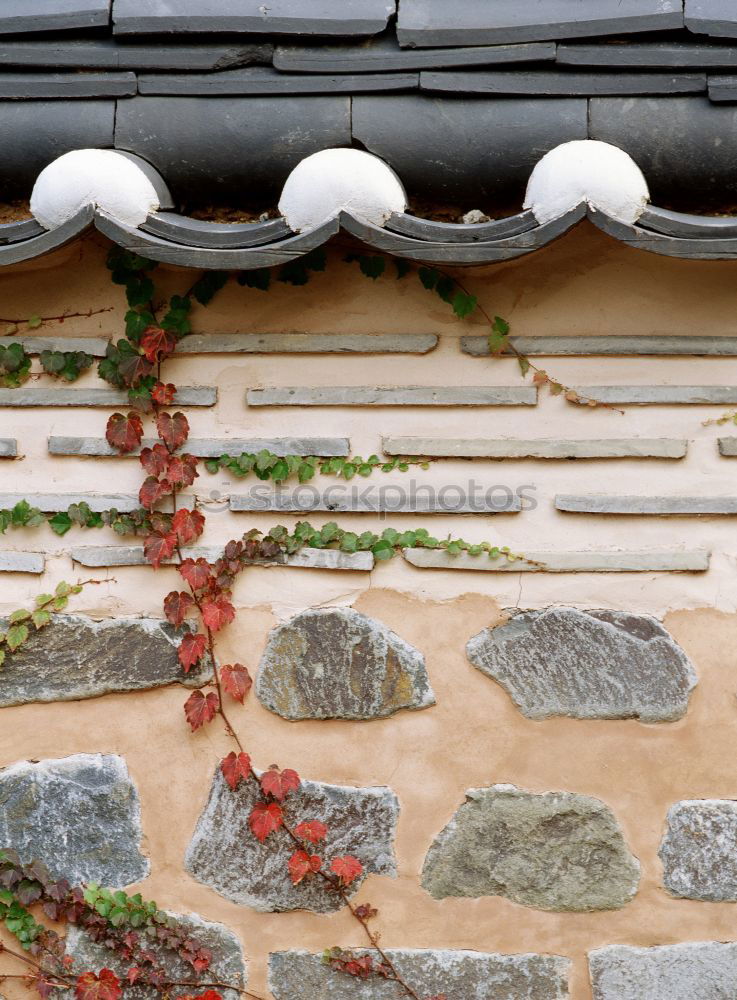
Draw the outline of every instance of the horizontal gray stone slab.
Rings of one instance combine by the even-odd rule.
[[[218,458],[224,455],[237,457],[244,453],[253,454],[266,450],[280,456],[291,455],[329,457],[347,457],[350,449],[349,438],[294,437],[290,438],[188,438],[185,447],[187,452],[201,458]],[[122,456],[108,444],[105,438],[87,437],[51,436],[47,439],[49,454],[106,457],[134,457],[140,454],[140,449]],[[141,447],[152,447],[158,440],[143,438]]]
[[[276,832],[261,845],[249,831],[247,819],[260,794],[254,781],[241,782],[234,793],[226,783],[218,766],[215,771],[209,799],[198,821],[185,858],[185,869],[197,880],[231,901],[264,912],[279,912],[304,909],[327,914],[342,908],[341,899],[326,892],[322,884],[308,880],[294,887],[289,877],[285,861],[294,848],[284,833]],[[286,821],[291,827],[302,821],[318,818],[328,826],[328,835],[322,847],[322,856],[331,858],[349,854],[361,861],[365,872],[348,889],[350,896],[360,887],[366,875],[372,873],[395,877],[394,839],[399,810],[398,799],[389,787],[348,787],[303,780],[298,791],[287,797],[284,807]]]
[[[103,338],[65,337],[52,337],[29,335],[16,335],[12,336],[0,337],[0,346],[7,346],[12,343],[21,343],[27,353],[37,355],[47,350],[64,352],[81,351],[96,357],[104,357],[109,341]]]
[[[38,860],[44,863],[55,878],[67,878],[72,884],[93,881],[112,887],[121,887],[143,880],[149,873],[149,861],[139,852],[142,835],[140,802],[136,787],[131,780],[123,756],[98,754],[77,754],[66,758],[17,763],[0,771],[0,843],[16,850],[24,862]]]
[[[733,102],[737,101],[737,77],[733,76],[710,76],[708,86],[709,99],[713,102]]]
[[[22,501],[27,501],[30,505],[48,513],[64,511],[72,504],[87,503],[92,511],[99,512],[114,508],[121,512],[128,512],[140,509],[141,505],[137,496],[124,494],[61,493],[60,493],[0,493],[0,509],[10,509]]]
[[[108,97],[129,97],[137,92],[136,74],[127,72],[91,73],[13,73],[1,72],[0,77],[0,100],[62,99]]]
[[[293,568],[358,571],[371,571],[374,567],[374,555],[370,552],[344,553],[336,550],[305,548],[292,555],[279,555],[269,560],[256,560],[253,565],[282,566]],[[148,565],[141,546],[81,546],[70,549],[71,558],[82,566],[93,567],[138,566]],[[223,550],[211,547],[197,547],[190,549],[183,549],[183,555],[194,558],[205,557],[212,562],[221,556]],[[175,564],[177,559],[166,560],[164,564]]]
[[[255,0],[181,0],[174,6],[167,0],[114,0],[113,15],[114,31],[119,34],[134,34],[176,32],[252,32],[260,34],[361,35],[377,34],[385,28],[390,17],[395,11],[395,0],[342,0],[339,7],[320,0],[272,0],[269,7]]]
[[[211,982],[232,984],[235,989],[217,989],[223,1000],[238,1000],[248,981],[247,968],[239,939],[234,932],[222,924],[206,921],[196,914],[181,914],[167,913],[171,927],[182,930],[211,952],[210,965],[206,971],[197,975],[190,964],[178,955],[176,950],[166,947],[166,943],[151,937],[145,939],[146,948],[153,954],[155,967],[163,970],[167,981],[186,983],[198,994]],[[95,941],[81,928],[71,925],[66,935],[65,952],[72,960],[71,972],[76,976],[92,969],[108,968],[124,982],[131,961],[123,959],[102,942]],[[124,991],[130,1000],[146,1000],[156,992],[149,988],[128,986]]]
[[[22,5],[6,4],[0,12],[0,34],[80,29],[107,26],[110,13],[110,0],[30,0]]]
[[[21,388],[19,389],[0,389],[0,407],[106,407],[110,408],[128,405],[127,392],[107,388],[93,389]],[[180,406],[207,407],[215,405],[217,398],[217,388],[192,386],[179,388],[175,397],[175,403]]]
[[[586,0],[573,6],[565,0],[528,0],[524,3],[514,0],[496,0],[492,6],[471,0],[462,0],[451,6],[444,0],[401,0],[399,9],[398,34],[400,45],[416,47],[492,44],[536,40],[580,37],[682,28],[683,24],[682,0]]]
[[[632,41],[625,44],[608,42],[559,44],[557,48],[556,62],[561,65],[600,67],[621,67],[637,69],[703,69],[737,66],[737,46],[720,45],[694,41],[682,41],[640,42]]]
[[[0,552],[0,572],[17,572],[35,574],[40,574],[44,572],[45,564],[45,558],[43,554],[33,552],[11,551],[5,551]]]
[[[111,38],[77,40],[66,38],[58,39],[24,41],[0,39],[0,64],[4,66],[51,67],[78,69],[165,70],[219,70],[238,66],[271,62],[273,45],[261,43],[225,45],[197,44],[119,44]]]
[[[547,552],[525,550],[524,555],[511,561],[503,557],[491,560],[487,555],[472,556],[464,552],[455,555],[439,550],[418,548],[403,550],[403,557],[414,566],[425,569],[460,570],[495,572],[547,572],[554,573],[577,572],[703,572],[709,569],[710,553],[704,550],[682,551],[619,551]]]
[[[718,439],[718,447],[720,455],[724,457],[737,457],[737,437],[723,437]]]
[[[737,841],[737,801],[722,799],[681,800],[668,811],[667,828],[659,850],[659,856],[663,866],[663,879],[666,890],[675,897],[717,902],[737,902],[737,853],[734,846]]]
[[[364,354],[402,353],[425,354],[437,347],[438,336],[434,334],[237,334],[196,334],[185,337],[177,344],[177,353],[196,354],[204,353],[289,354],[355,353]]]
[[[394,38],[384,37],[358,45],[278,46],[274,53],[273,63],[276,69],[287,72],[334,73],[386,72],[529,62],[547,61],[556,59],[556,46],[552,42],[424,50],[400,48]]]
[[[413,90],[419,86],[419,75],[414,73],[344,74],[284,74],[267,67],[258,66],[244,69],[228,70],[214,74],[183,74],[179,75],[147,74],[138,76],[138,89],[141,95],[188,95],[208,96],[326,94]]]
[[[707,89],[706,74],[688,73],[672,74],[619,72],[615,73],[574,71],[535,70],[475,71],[425,71],[420,74],[420,87],[423,91],[470,94],[575,96],[664,94],[701,93]]]
[[[568,959],[553,955],[523,954],[486,954],[473,951],[447,950],[387,949],[388,956],[404,979],[423,997],[440,992],[449,1000],[565,1000],[569,997],[568,980],[571,964]],[[396,1000],[397,984],[379,979],[363,981],[338,975],[323,963],[322,956],[302,951],[273,952],[269,957],[269,989],[276,1000],[292,1000],[300,996],[330,1000]]]
[[[725,405],[737,403],[737,386],[689,386],[641,385],[609,386],[576,386],[576,391],[583,397],[614,405],[682,405],[686,404]]]
[[[618,496],[593,494],[589,495],[573,495],[557,494],[555,498],[555,506],[559,511],[600,514],[644,515],[730,515],[737,514],[737,496],[703,497],[673,496]]]
[[[677,336],[659,335],[655,336],[577,336],[573,337],[559,336],[550,337],[540,336],[510,337],[509,342],[519,352],[527,355],[556,356],[602,355],[713,356],[737,356],[737,338],[724,336]],[[470,355],[488,357],[490,353],[488,338],[481,336],[461,337],[462,352]]]
[[[258,699],[267,709],[289,720],[340,718],[358,720],[386,718],[403,709],[422,709],[436,704],[422,654],[381,623],[348,608],[305,611],[272,630],[260,662],[255,688]]]
[[[0,457],[5,458],[13,458],[17,457],[17,443],[16,439],[10,438],[0,438]]]
[[[379,388],[356,386],[342,387],[295,387],[252,389],[247,391],[246,399],[249,406],[485,406],[534,406],[537,402],[537,389],[533,387],[511,387],[503,386],[481,387],[415,387]]]
[[[269,511],[287,513],[315,511],[354,513],[410,513],[421,514],[444,513],[469,514],[518,513],[522,508],[520,497],[505,487],[492,488],[482,496],[468,496],[460,487],[450,484],[433,490],[431,496],[414,487],[406,488],[400,485],[336,485],[321,491],[312,485],[304,484],[293,488],[279,489],[255,486],[247,494],[230,494],[230,510],[234,512],[258,512]]]
[[[565,716],[581,719],[637,719],[643,722],[672,722],[684,716],[698,679],[689,658],[655,618],[612,611],[582,611],[572,608],[556,607],[514,614],[502,625],[483,630],[467,642],[466,653],[473,666],[502,685],[525,717],[535,719]]]
[[[211,676],[208,668],[195,669],[185,676],[176,657],[181,634],[164,622],[152,619],[110,619],[97,622],[85,616],[54,616],[53,623],[39,632],[33,632],[19,651],[6,655],[0,689],[0,707],[37,702],[70,701],[95,697],[111,693],[144,690],[177,683],[190,687],[200,686]]]
[[[684,0],[684,18],[686,27],[693,32],[702,33],[719,37],[737,37],[737,12],[729,0]]]
[[[641,865],[629,851],[614,813],[599,799],[567,792],[532,793],[507,784],[467,790],[466,800],[433,843],[425,859],[422,874],[422,887],[435,898],[502,896],[520,904],[542,910],[577,912],[618,909],[630,902],[638,888]]]
[[[737,943],[708,942],[690,942],[646,948],[630,947],[622,945],[606,947],[589,952],[589,967],[594,1000],[645,1000],[684,1000],[720,1000],[737,994]]]
[[[519,459],[594,459],[617,458],[656,458],[679,459],[687,456],[688,440],[663,438],[563,439],[510,439],[391,437],[383,439],[382,450],[388,456],[419,456],[453,458]]]

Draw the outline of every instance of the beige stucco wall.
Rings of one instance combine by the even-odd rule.
[[[380,452],[381,434],[511,437],[684,437],[692,442],[685,461],[479,462],[442,461],[416,476],[424,482],[534,484],[538,505],[534,511],[502,516],[393,516],[387,523],[502,542],[516,550],[679,547],[712,549],[708,574],[505,574],[419,571],[397,559],[369,574],[273,569],[246,572],[237,586],[238,621],[223,637],[223,660],[236,656],[254,671],[270,627],[306,606],[349,605],[387,624],[424,653],[438,706],[382,721],[288,723],[265,711],[254,698],[232,714],[255,761],[296,767],[304,777],[345,784],[389,784],[399,795],[398,880],[370,877],[358,898],[380,908],[384,945],[557,953],[574,959],[573,1000],[590,998],[585,952],[611,942],[642,945],[734,938],[735,906],[674,900],[663,891],[657,851],[669,805],[682,798],[737,798],[737,706],[733,659],[737,629],[736,542],[731,518],[609,518],[559,514],[551,502],[555,492],[606,492],[648,494],[734,494],[734,465],[716,454],[717,429],[701,425],[724,407],[630,407],[625,414],[577,408],[544,394],[537,408],[441,409],[246,409],[245,388],[280,385],[520,385],[516,362],[468,358],[459,351],[458,336],[485,330],[458,321],[414,279],[369,281],[343,262],[339,246],[327,271],[302,289],[278,284],[267,295],[230,284],[207,310],[196,308],[193,326],[197,332],[433,332],[442,335],[438,349],[426,356],[205,356],[169,362],[166,377],[180,384],[218,385],[218,407],[189,412],[193,436],[337,435],[350,437],[354,453]],[[229,903],[185,875],[181,860],[209,788],[213,763],[231,748],[217,725],[190,736],[181,709],[183,690],[173,688],[73,703],[4,709],[0,717],[0,764],[96,751],[123,753],[141,794],[145,842],[153,870],[141,890],[167,908],[225,922],[240,935],[250,964],[250,988],[264,997],[268,951],[356,944],[360,939],[347,915],[261,914]],[[419,886],[418,877],[428,846],[463,800],[465,788],[507,781],[534,791],[569,790],[597,796],[612,807],[644,872],[636,900],[618,912],[579,915],[538,912],[498,898],[434,901]],[[686,718],[674,724],[524,719],[501,688],[471,667],[463,652],[466,641],[507,609],[565,603],[584,608],[611,607],[658,616],[694,661],[700,680]],[[586,226],[529,259],[462,273],[463,280],[491,312],[510,320],[515,334],[737,334],[734,263],[674,261],[627,249]],[[124,306],[104,267],[105,241],[94,236],[41,262],[0,273],[0,315],[14,317],[114,306],[113,311],[41,330],[46,335],[118,335]],[[141,478],[136,461],[48,457],[48,434],[103,435],[106,411],[0,410],[0,437],[17,437],[23,460],[0,463],[0,491],[133,491]],[[737,359],[545,358],[549,373],[569,384],[737,384]],[[171,570],[120,569],[83,572],[107,581],[76,599],[73,608],[95,616],[156,613],[173,582]],[[0,576],[0,613],[12,609],[59,579],[77,577],[66,553],[71,545],[114,543],[105,532],[72,531],[62,540],[44,528],[2,536],[1,547],[47,551],[47,577]],[[289,517],[236,515],[212,510],[206,541],[224,540],[253,526],[266,528]],[[203,500],[244,488],[230,477],[202,475],[195,487]],[[160,270],[168,290],[183,290],[190,281],[182,271]],[[372,516],[343,516],[340,523],[361,530],[378,525]],[[11,1000],[22,991],[3,985]]]

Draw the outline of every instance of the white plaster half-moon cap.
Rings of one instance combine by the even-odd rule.
[[[30,205],[32,214],[46,229],[53,230],[64,224],[87,205],[93,205],[124,225],[136,227],[144,222],[147,216],[161,207],[161,199],[151,178],[152,168],[142,169],[133,158],[113,150],[97,149],[81,149],[66,153],[47,166],[38,176],[32,193]]]
[[[349,148],[334,148],[320,151],[302,160],[290,174],[284,186],[278,208],[292,230],[299,232],[316,228],[345,211],[361,221],[383,226],[393,213],[403,213],[407,206],[406,194],[399,178],[383,160],[369,153]]]
[[[533,170],[528,183],[524,204],[524,209],[531,209],[540,224],[559,218],[582,203],[620,222],[632,224],[639,218],[650,199],[647,183],[639,167],[625,151],[611,144],[596,140],[575,140],[557,146],[542,157]]]

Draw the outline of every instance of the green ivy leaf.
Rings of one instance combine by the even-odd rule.
[[[477,298],[474,296],[461,291],[458,291],[453,298],[452,303],[453,312],[458,318],[463,319],[473,313],[477,306]]]
[[[530,367],[530,363],[527,357],[521,354],[518,358],[518,363],[522,376],[526,376],[529,371]]]
[[[11,626],[8,630],[6,636],[6,645],[11,652],[15,652],[29,637],[29,631],[28,627],[25,623],[22,623]]]
[[[27,322],[28,328],[35,329],[40,328],[43,322],[42,318],[39,315],[35,314],[30,316]]]
[[[53,517],[49,518],[48,522],[52,530],[59,536],[64,536],[71,528],[73,523],[71,518],[67,512],[58,512]]]
[[[359,266],[362,273],[367,277],[375,281],[384,274],[386,267],[386,258],[380,255],[366,256],[361,255],[359,259]]]

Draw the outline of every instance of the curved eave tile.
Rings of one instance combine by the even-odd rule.
[[[704,237],[708,239],[737,236],[737,217],[716,217],[695,215],[668,210],[648,205],[638,221],[639,225],[643,228],[674,237]]]
[[[31,218],[26,220],[15,222],[0,224],[0,246],[24,241],[42,235],[47,232],[35,219]]]
[[[535,228],[538,224],[532,211],[528,210],[513,216],[476,224],[453,224],[420,218],[405,213],[391,216],[385,228],[395,233],[428,242],[457,243],[476,243],[520,234]]]
[[[639,226],[625,224],[614,220],[599,212],[588,210],[589,220],[602,231],[629,246],[662,255],[687,259],[737,259],[737,236],[730,238],[703,238],[671,236],[645,229]]]
[[[258,223],[232,224],[203,221],[172,213],[159,212],[150,216],[140,228],[145,232],[162,239],[176,243],[199,248],[218,249],[240,249],[268,244],[294,235],[284,219],[280,218]]]
[[[59,228],[49,231],[42,230],[42,234],[18,242],[0,246],[0,265],[4,266],[27,261],[59,249],[79,236],[91,225],[94,219],[95,211],[93,206],[86,206]]]

